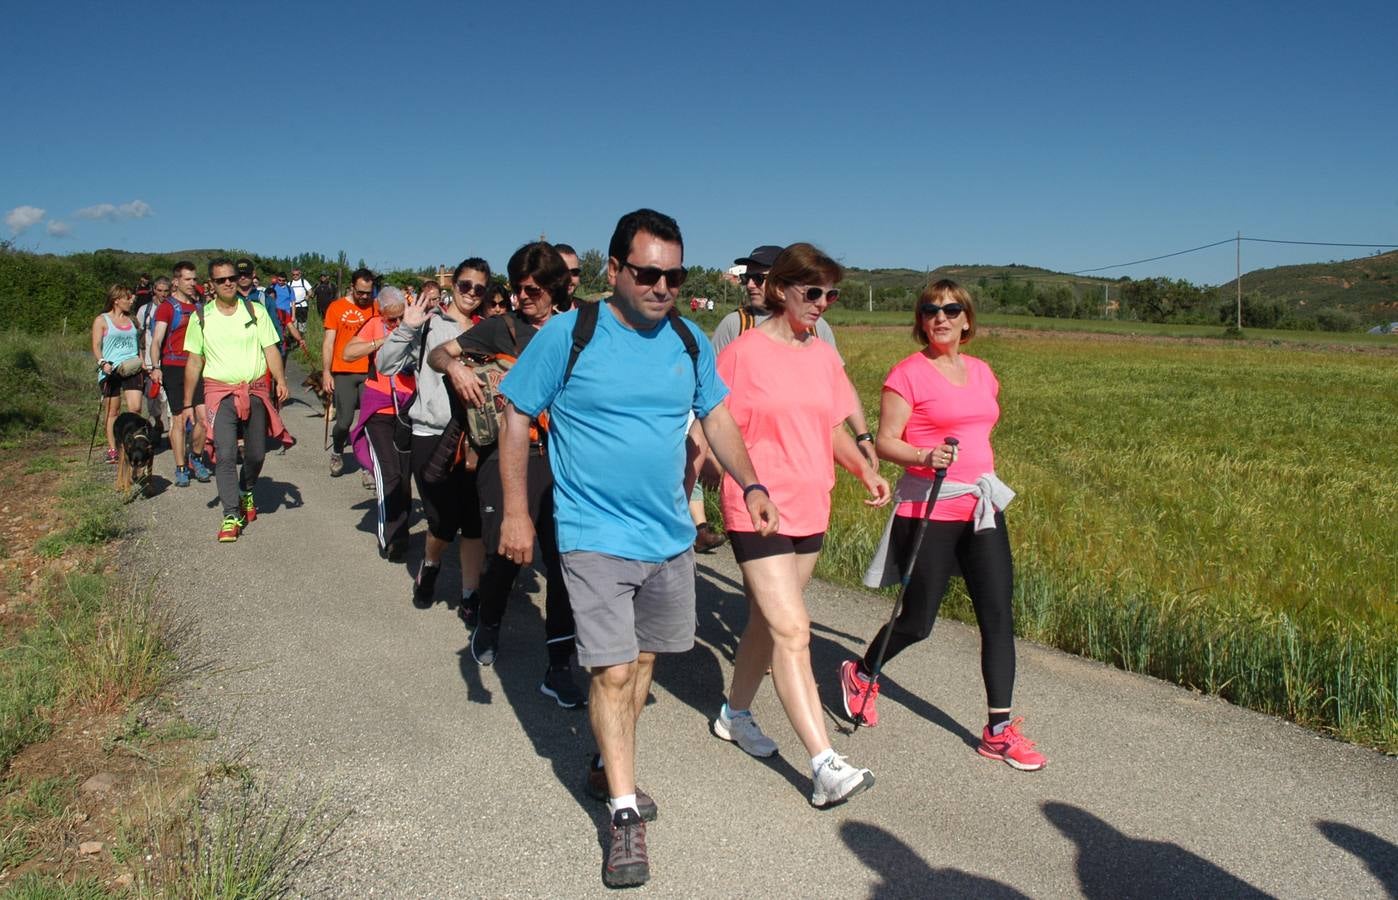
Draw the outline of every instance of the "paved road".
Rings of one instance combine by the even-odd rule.
[[[721,701],[745,613],[735,566],[726,550],[700,560],[698,645],[686,655],[662,660],[640,731],[639,779],[662,808],[649,833],[654,879],[642,892],[658,896],[1011,897],[1398,896],[1398,760],[1321,738],[1283,722],[1033,645],[1020,646],[1017,708],[1052,764],[1041,773],[1023,774],[972,752],[983,711],[975,630],[948,622],[889,671],[878,729],[835,735],[836,748],[877,774],[873,790],[840,808],[819,813],[808,806],[808,761],[767,685],[755,708],[759,720],[782,747],[782,756],[764,763],[709,735],[708,723]],[[318,876],[335,897],[601,896],[600,809],[580,789],[591,744],[585,714],[561,710],[535,691],[544,665],[539,579],[513,599],[496,667],[481,670],[470,660],[464,631],[445,604],[420,612],[409,604],[409,569],[379,560],[368,530],[373,504],[355,472],[332,481],[320,445],[323,421],[299,403],[287,415],[302,444],[269,460],[256,496],[264,515],[236,545],[218,545],[212,484],[170,490],[138,507],[137,549],[158,568],[165,593],[187,597],[211,670],[184,689],[189,714],[218,726],[220,753],[242,750],[265,777],[329,796],[354,810]],[[887,606],[858,592],[816,584],[807,596],[816,625],[812,656],[828,707],[838,708],[836,664],[871,635]],[[449,566],[438,591],[454,596],[459,576]],[[421,523],[414,527],[413,559],[421,552]]]

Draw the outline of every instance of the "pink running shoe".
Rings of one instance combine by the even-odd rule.
[[[840,665],[840,678],[845,712],[852,721],[858,721],[866,727],[875,727],[879,721],[876,704],[880,686],[858,674],[858,662],[854,660],[847,660]]]
[[[993,735],[989,726],[984,729],[981,742],[977,748],[978,754],[991,759],[1002,760],[1011,766],[1022,771],[1035,771],[1043,768],[1047,763],[1046,758],[1034,749],[1035,744],[1019,731],[1019,726],[1023,721],[1023,717],[1016,717],[997,735]]]

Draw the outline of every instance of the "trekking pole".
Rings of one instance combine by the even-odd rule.
[[[917,562],[920,549],[937,497],[947,472],[947,467],[934,469],[934,479],[927,498],[924,515],[919,522],[901,584],[900,591],[893,606],[890,618],[885,628],[869,679],[862,693],[864,702],[861,706],[861,713],[854,718],[853,734],[864,721],[862,709],[878,680],[895,621],[900,611]],[[960,441],[953,437],[947,437],[944,442],[952,447],[954,452]]]
[[[90,464],[92,451],[95,444],[95,438],[105,410],[106,402],[106,398],[99,395],[98,411],[94,423],[92,434],[90,438],[89,447],[87,458],[87,463]]]

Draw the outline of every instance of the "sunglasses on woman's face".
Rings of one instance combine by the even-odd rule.
[[[807,303],[815,304],[819,302],[823,297],[827,297],[829,303],[834,303],[838,301],[840,294],[839,288],[825,289],[821,287],[809,287],[804,290],[803,295]]]
[[[526,297],[532,301],[536,301],[544,296],[545,292],[543,288],[536,285],[526,285],[518,288],[516,293],[521,296]]]
[[[464,280],[456,282],[456,287],[459,294],[467,294],[479,297],[484,296],[486,289],[486,283],[477,284]]]
[[[953,319],[962,314],[964,310],[964,305],[957,303],[952,303],[944,305],[940,305],[929,303],[922,303],[918,309],[920,314],[924,317],[930,319],[935,318],[938,313],[944,313],[947,319]]]

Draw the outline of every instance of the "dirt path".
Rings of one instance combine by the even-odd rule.
[[[1020,645],[1017,707],[1052,764],[1041,773],[1022,774],[973,752],[983,712],[975,631],[946,621],[888,672],[878,729],[832,735],[837,749],[876,773],[875,789],[838,809],[818,813],[807,805],[808,762],[767,685],[754,710],[783,753],[766,764],[709,735],[708,723],[721,702],[744,609],[736,568],[726,550],[700,560],[698,645],[691,653],[662,661],[640,736],[639,779],[662,808],[649,834],[654,876],[647,895],[876,896],[1398,896],[1398,760],[1325,739],[1284,722],[1033,645]],[[354,472],[332,481],[320,445],[323,422],[298,403],[288,410],[288,424],[303,441],[284,456],[270,456],[257,496],[263,515],[236,545],[217,544],[213,484],[166,490],[137,509],[138,547],[166,593],[187,598],[212,669],[184,690],[186,713],[219,728],[220,753],[240,752],[266,776],[307,788],[355,810],[319,874],[334,896],[600,896],[599,808],[581,790],[582,771],[592,747],[585,714],[561,710],[535,691],[544,665],[539,579],[512,601],[496,666],[479,670],[466,651],[466,634],[445,604],[420,612],[409,605],[409,569],[380,560],[368,531],[373,499]],[[870,635],[887,610],[882,599],[817,584],[807,596],[814,620],[813,659],[826,704],[838,708],[837,664]],[[455,596],[459,576],[448,567],[438,591]],[[415,525],[411,566],[421,554],[422,524]]]

